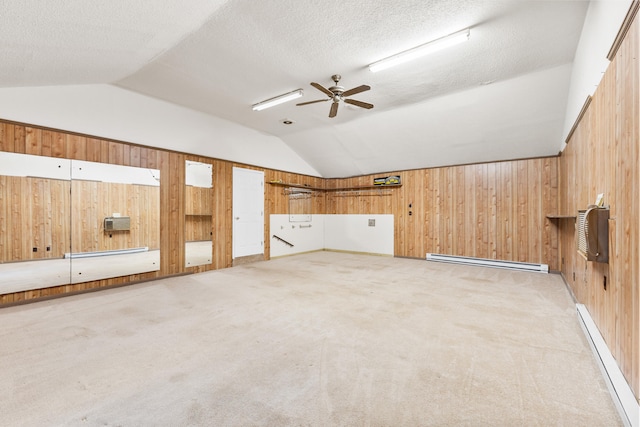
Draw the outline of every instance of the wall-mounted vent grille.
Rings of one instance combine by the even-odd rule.
[[[130,230],[130,217],[106,217],[104,220],[104,231],[125,231]]]
[[[586,233],[584,232],[586,223],[586,211],[579,211],[578,214],[576,223],[577,231],[576,236],[577,234],[577,250],[582,256],[586,258],[587,254],[587,246]]]
[[[577,250],[579,254],[589,261],[608,263],[608,231],[609,209],[595,206],[591,206],[586,210],[579,210],[576,223],[576,240]]]

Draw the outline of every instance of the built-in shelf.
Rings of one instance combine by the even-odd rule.
[[[372,189],[377,189],[397,187],[401,187],[403,185],[401,184],[375,185],[361,186],[348,187],[334,188],[323,188],[308,186],[300,184],[296,184],[274,181],[270,181],[269,184],[277,186],[287,187],[292,188],[298,188],[310,190],[315,191],[334,192],[341,191],[352,191]]]
[[[576,219],[576,215],[565,215],[553,214],[550,214],[546,215],[546,218],[551,219]]]

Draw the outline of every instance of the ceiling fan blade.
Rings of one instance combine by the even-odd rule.
[[[367,85],[362,85],[348,90],[343,93],[342,96],[346,97],[359,93],[366,91],[371,89],[371,87]]]
[[[372,104],[356,100],[350,99],[344,99],[344,102],[349,104],[357,106],[362,108],[369,109],[373,108],[375,106]]]
[[[322,100],[317,100],[300,103],[296,104],[297,106],[301,106],[311,104],[321,102],[325,102],[330,100],[328,99],[320,99]]]
[[[330,110],[329,117],[332,118],[336,116],[337,115],[338,107],[338,102],[333,102],[333,103]]]
[[[324,93],[331,98],[333,98],[334,94],[330,91],[318,83],[312,82],[310,84],[317,89]]]

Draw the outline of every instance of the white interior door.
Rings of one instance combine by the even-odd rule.
[[[259,254],[264,254],[264,173],[259,171],[233,167],[233,258]]]

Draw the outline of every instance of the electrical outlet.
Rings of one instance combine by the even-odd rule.
[[[375,227],[375,219],[369,219],[368,222],[368,226],[371,227]]]

